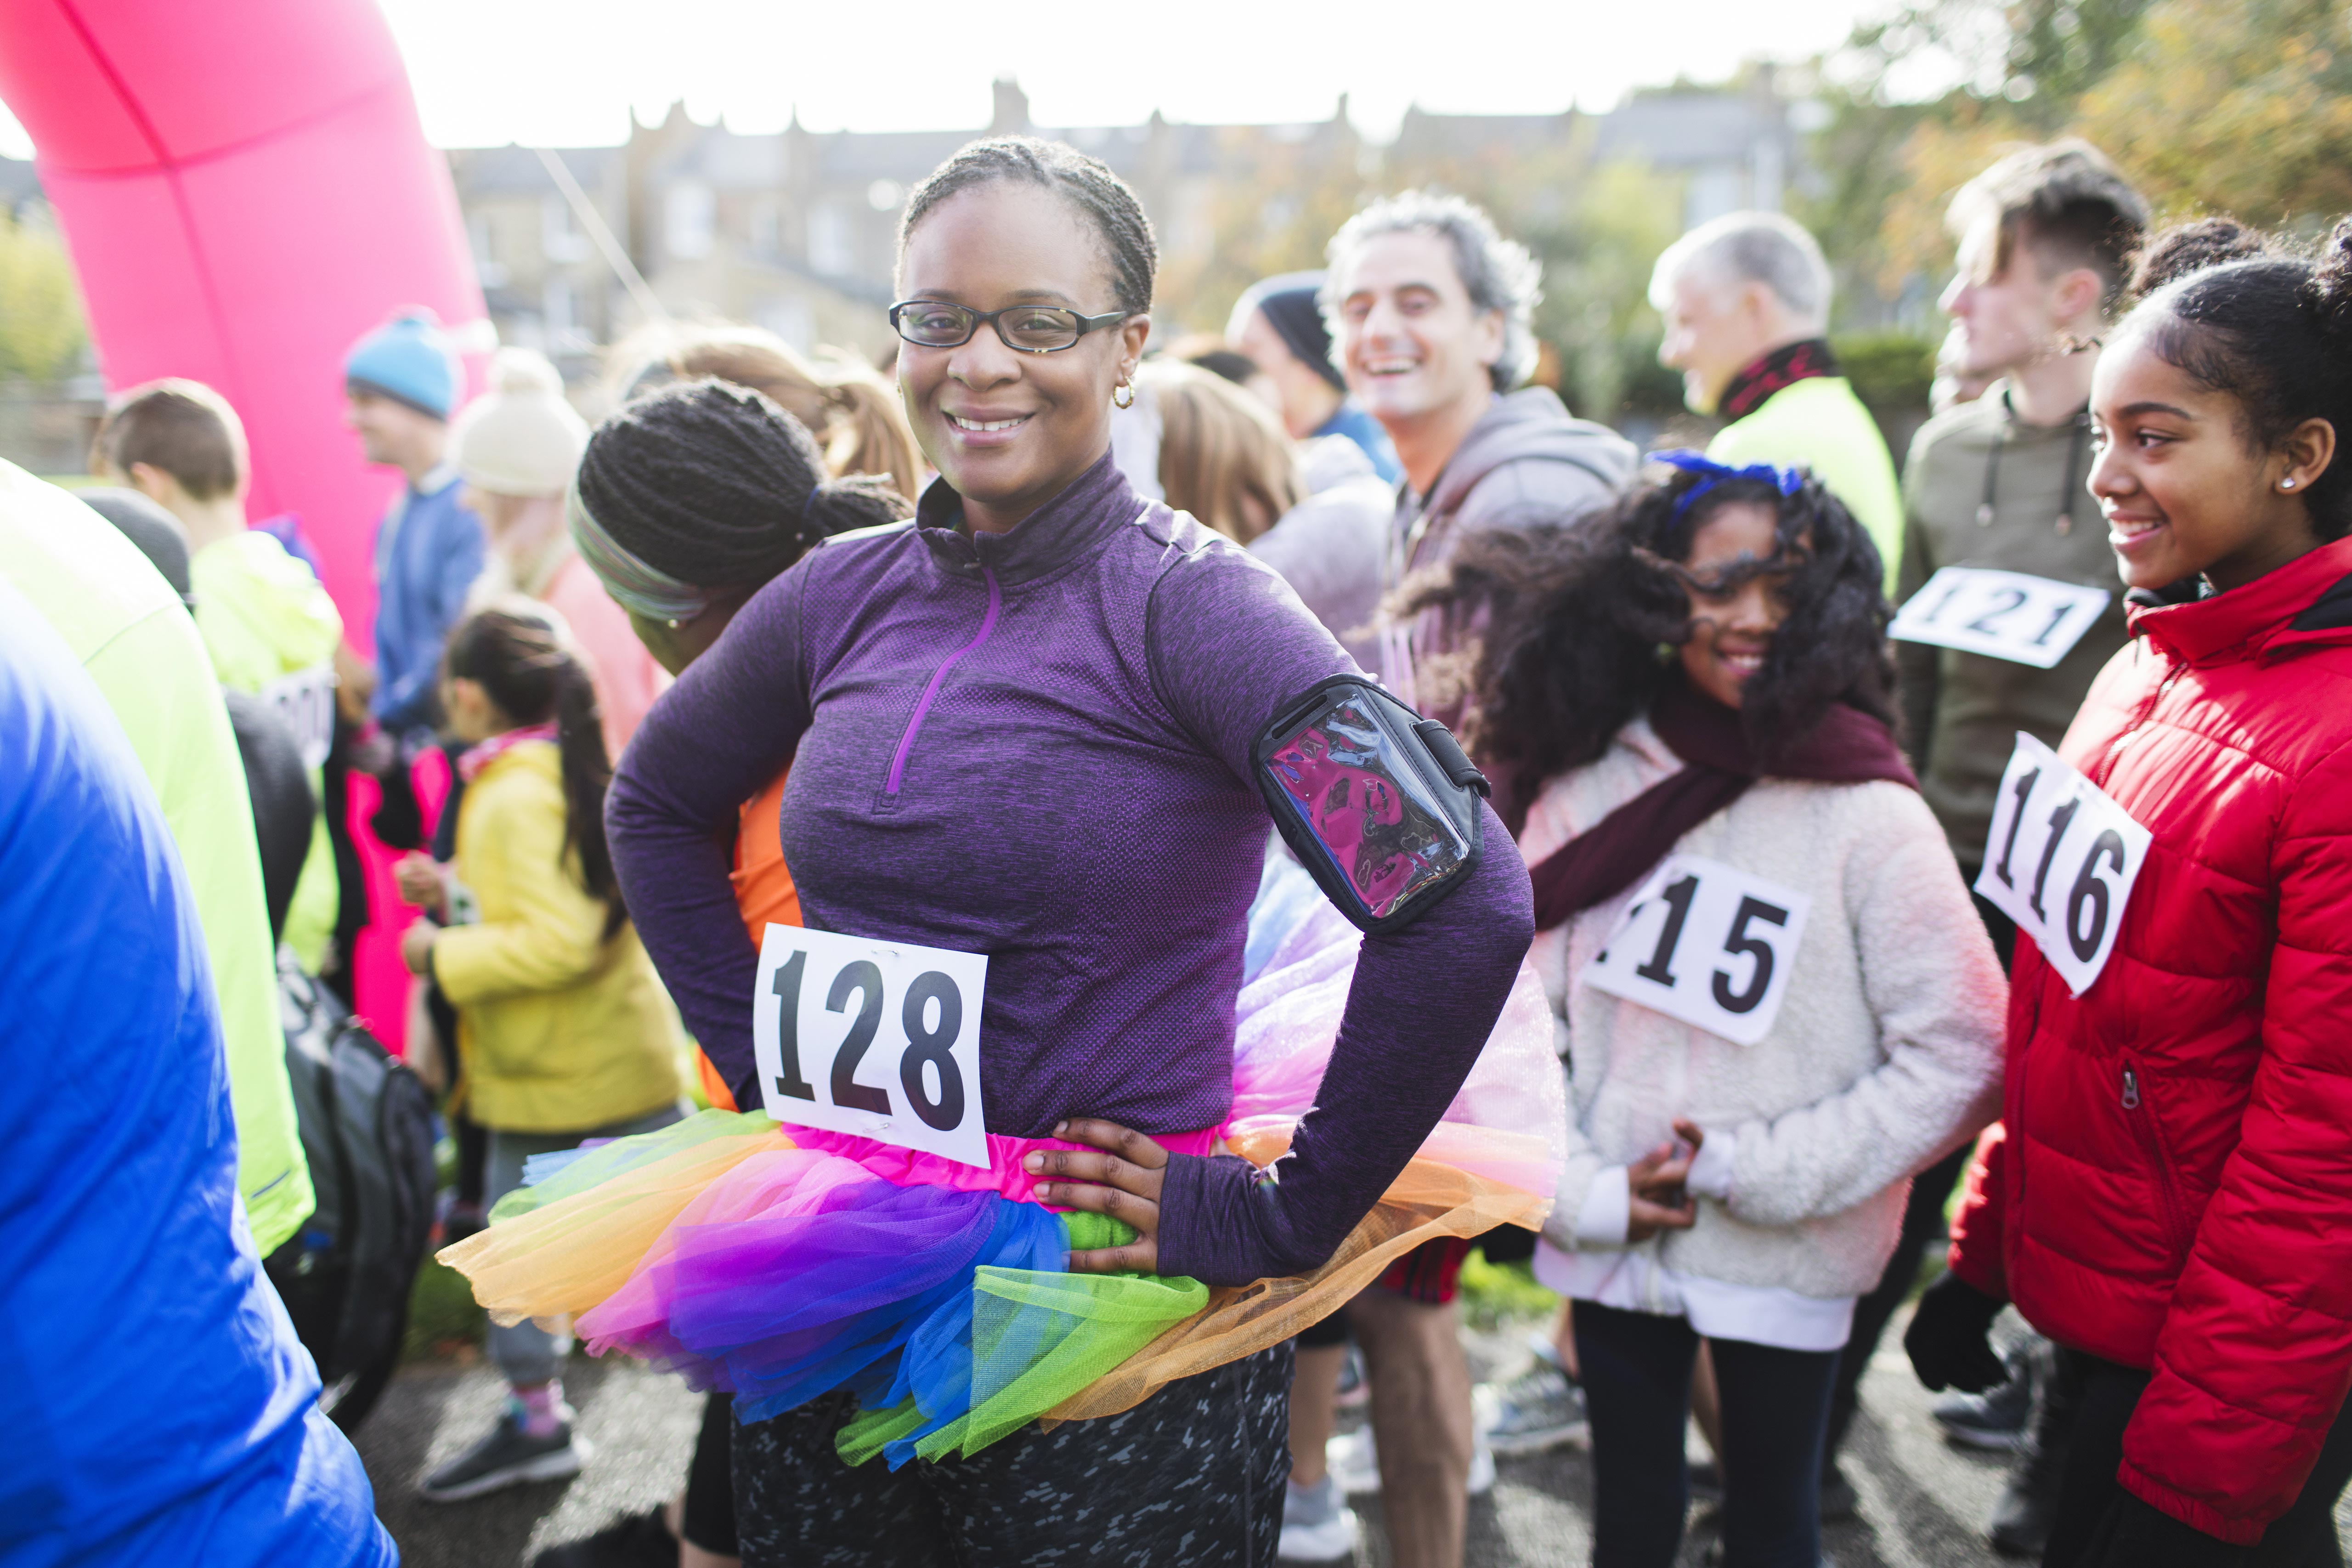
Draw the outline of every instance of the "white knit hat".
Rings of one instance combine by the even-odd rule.
[[[509,347],[499,349],[490,369],[490,389],[465,408],[455,423],[449,458],[466,482],[479,489],[499,494],[527,497],[560,495],[569,488],[589,437],[586,424],[563,396],[561,375],[545,356],[531,349]]]

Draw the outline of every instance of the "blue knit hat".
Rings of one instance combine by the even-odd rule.
[[[449,340],[431,309],[413,305],[400,310],[383,325],[361,339],[348,353],[344,366],[347,389],[379,394],[445,422],[457,404],[462,374]]]

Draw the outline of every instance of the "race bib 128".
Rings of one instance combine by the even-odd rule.
[[[2001,781],[1982,867],[1973,889],[2015,921],[2078,996],[2095,982],[2111,953],[2123,915],[2152,837],[2116,803],[2038,740],[2021,732]]]
[[[1583,972],[1580,983],[1687,1022],[1744,1047],[1756,1044],[1769,1032],[1787,986],[1810,905],[1809,897],[1701,856],[1669,856],[1637,893],[1606,948]]]
[[[766,926],[753,998],[754,1041],[765,1110],[778,1121],[858,1135],[984,1168],[989,1164],[981,1097],[979,1031],[987,962],[986,956],[772,924]]]
[[[2110,601],[2106,591],[2018,573],[1985,568],[1951,566],[1939,569],[1902,607],[1888,629],[1894,638],[1940,646],[2043,668],[2053,668],[2097,620]]]

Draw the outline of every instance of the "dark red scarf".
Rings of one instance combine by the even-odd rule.
[[[1765,770],[1759,768],[1748,742],[1738,711],[1697,692],[1677,675],[1663,689],[1650,714],[1652,728],[1686,766],[1626,802],[1532,868],[1537,929],[1549,930],[1632,887],[1664,858],[1685,834],[1732,804],[1759,775],[1829,783],[1895,782],[1916,789],[1917,782],[1885,724],[1852,706],[1835,703],[1808,734]]]
[[[1826,339],[1812,339],[1787,344],[1759,358],[1731,378],[1718,400],[1717,415],[1726,422],[1744,418],[1778,392],[1801,380],[1839,376],[1843,372]]]

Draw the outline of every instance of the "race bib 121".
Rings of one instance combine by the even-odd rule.
[[[2002,779],[1976,890],[2015,921],[2078,996],[2095,982],[2107,961],[2152,836],[2117,804],[2037,739],[2021,732]]]
[[[1985,568],[1952,566],[1939,569],[1902,607],[1890,626],[1889,635],[1897,639],[1937,645],[2046,669],[2054,666],[2099,618],[2110,600],[2106,591],[2018,573]]]
[[[1741,1046],[1753,1046],[1769,1034],[1786,989],[1810,905],[1809,897],[1701,856],[1674,855],[1662,863],[1630,904],[1608,946],[1582,973],[1581,983],[1696,1026]]]
[[[753,998],[754,1040],[764,1107],[776,1121],[858,1135],[984,1168],[989,1165],[981,1094],[979,1031],[987,962],[986,956],[772,924],[766,926]]]

